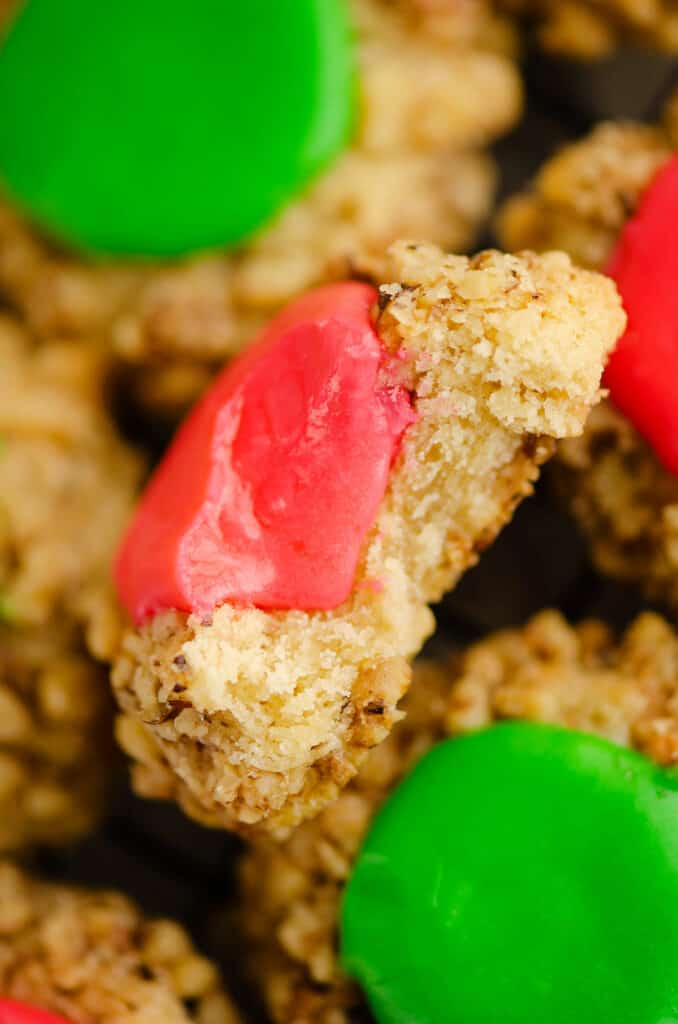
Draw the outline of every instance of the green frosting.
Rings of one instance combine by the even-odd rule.
[[[346,890],[342,915],[342,953],[344,968],[361,983],[379,1024],[675,1024],[678,1020],[678,781],[638,755],[591,736],[550,727],[520,723],[503,725],[434,748],[394,793],[373,823]]]
[[[350,133],[354,110],[354,59],[346,0],[69,0],[26,0],[0,49],[0,179],[25,211],[62,240],[104,253],[159,256],[239,242],[264,223],[340,151]]]

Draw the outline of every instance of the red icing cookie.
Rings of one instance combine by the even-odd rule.
[[[165,608],[205,614],[221,603],[253,604],[268,609],[328,610],[337,607],[350,595],[364,538],[374,522],[403,432],[415,420],[408,393],[397,383],[368,313],[378,294],[370,285],[342,282],[309,292],[281,312],[242,357],[224,370],[181,427],[142,498],[117,558],[116,579],[121,600],[137,623]]]
[[[34,1008],[21,1003],[10,1000],[0,999],[0,1024],[68,1024],[63,1018],[39,1009]]]
[[[651,445],[666,468],[673,473],[678,473],[678,157],[674,157],[656,176],[644,195],[637,212],[625,225],[608,269],[618,286],[628,315],[628,327],[611,358],[605,374],[605,384],[610,390],[613,402],[631,421]]]

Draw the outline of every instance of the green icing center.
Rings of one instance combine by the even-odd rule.
[[[556,728],[519,723],[502,725],[469,737],[443,743],[426,756],[390,798],[374,822],[348,884],[342,911],[342,955],[345,969],[361,983],[379,1024],[671,1024],[678,1021],[678,781],[638,755],[591,736]]]
[[[26,0],[0,49],[0,176],[6,189],[31,217],[62,240],[102,253],[161,256],[238,243],[264,224],[343,148],[350,134],[354,112],[354,59],[346,0],[175,0]]]

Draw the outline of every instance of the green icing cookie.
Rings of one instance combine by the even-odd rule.
[[[240,242],[269,219],[339,152],[350,134],[354,110],[354,62],[346,0],[114,0],[26,0],[0,51],[0,180],[29,215],[61,239],[91,250],[114,254],[163,256]]]
[[[503,725],[436,747],[393,794],[372,826],[345,893],[342,917],[342,952],[345,969],[360,982],[380,1024],[673,1024],[678,1021],[678,781],[639,755],[588,735],[550,727],[519,723]]]

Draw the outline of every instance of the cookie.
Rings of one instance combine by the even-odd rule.
[[[180,584],[174,611],[127,603],[138,624],[127,632],[111,678],[123,714],[118,725],[119,742],[135,760],[134,784],[143,795],[178,799],[188,813],[211,825],[243,829],[288,829],[332,800],[355,773],[369,748],[383,740],[398,717],[397,703],[409,685],[409,661],[435,626],[428,604],[439,599],[477,559],[531,488],[555,438],[577,434],[596,400],[602,364],[625,322],[611,281],[574,268],[563,254],[508,256],[489,251],[472,259],[446,255],[434,246],[400,242],[382,261],[371,325],[386,360],[379,379],[395,396],[394,371],[410,400],[414,421],[405,429],[381,499],[356,550],[357,568],[340,605],[280,605],[267,588],[276,586],[276,563],[269,558],[278,520],[298,526],[295,490],[305,486],[303,476],[283,493],[280,481],[298,479],[297,446],[288,446],[287,435],[321,446],[334,429],[339,370],[318,398],[307,384],[311,368],[299,382],[281,374],[273,383],[268,410],[256,391],[234,392],[270,359],[269,334],[217,382],[179,433],[140,506],[138,523],[159,524],[145,533],[133,525],[118,562],[120,593],[129,594],[124,580],[141,577],[167,547],[167,578]],[[351,512],[351,478],[342,476],[330,447],[326,466],[312,486],[331,490],[338,478],[349,497],[320,495],[330,546],[335,510],[340,518]],[[320,350],[311,325],[299,326],[294,307],[271,326],[274,345],[314,341],[305,358]],[[280,423],[271,437],[238,433],[250,414],[245,393],[262,406],[265,422]],[[187,595],[209,593],[215,565],[217,582],[232,598],[213,608],[182,605]],[[303,533],[296,539],[299,573],[328,573],[322,550],[309,564]],[[268,477],[255,487],[242,467],[261,458],[279,472],[270,491]],[[167,507],[172,495],[187,496],[187,514],[164,521],[148,514],[151,506]],[[291,422],[281,394],[302,394]],[[222,390],[237,397],[237,404],[218,405]],[[230,508],[245,516],[235,534]],[[194,507],[195,475],[200,483],[201,505]],[[242,437],[261,438],[251,450]],[[213,468],[205,478],[203,467],[211,457]],[[286,334],[287,317],[296,325]]]

